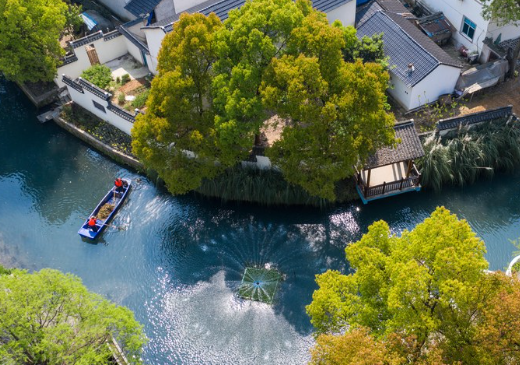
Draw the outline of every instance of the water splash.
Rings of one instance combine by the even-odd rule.
[[[248,267],[245,269],[241,284],[238,290],[239,297],[246,299],[272,304],[278,287],[280,282],[283,278],[282,274],[277,269],[272,269],[270,264],[266,264],[264,268]]]

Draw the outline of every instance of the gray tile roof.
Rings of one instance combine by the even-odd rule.
[[[424,156],[424,151],[418,135],[415,128],[413,120],[395,124],[394,127],[396,139],[400,139],[400,143],[397,144],[395,148],[384,147],[376,151],[376,153],[369,158],[365,168],[374,168],[408,160],[412,160]]]
[[[437,131],[441,131],[458,128],[460,126],[466,126],[479,123],[493,121],[502,121],[508,118],[513,115],[513,111],[511,105],[499,108],[470,114],[458,117],[456,117],[439,120],[437,124]]]
[[[463,67],[425,35],[410,21],[400,15],[381,11],[377,11],[358,28],[357,34],[359,38],[366,36],[383,33],[384,51],[389,58],[390,72],[402,80],[407,86],[412,87],[421,81],[435,69],[438,65],[443,64],[459,68]],[[408,66],[411,62],[414,66],[415,70],[409,73]]]
[[[162,0],[131,0],[124,8],[131,13],[137,17],[139,17],[143,14],[146,14],[151,12],[161,1]]]
[[[381,10],[397,14],[404,14],[407,19],[415,19],[414,15],[410,13],[410,10],[405,7],[399,0],[373,0],[368,3],[364,5],[357,8],[356,17],[356,27],[360,26],[364,22],[370,18],[374,13]]]
[[[186,10],[186,12],[191,13],[199,12],[207,16],[208,15],[213,12],[223,21],[227,19],[229,11],[240,7],[245,4],[246,0],[210,0]],[[314,7],[319,11],[326,12],[355,0],[313,0],[312,2]],[[173,28],[173,23],[179,19],[179,14],[172,14],[171,16],[153,24],[146,28],[163,28],[165,32],[170,32]]]

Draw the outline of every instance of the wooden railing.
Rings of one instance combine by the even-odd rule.
[[[382,195],[396,191],[400,191],[404,189],[419,187],[421,179],[421,175],[413,163],[410,175],[407,179],[403,178],[400,180],[394,181],[389,183],[385,182],[382,184],[369,187],[365,183],[362,179],[360,173],[356,174],[356,179],[357,183],[365,198],[374,197],[372,196]]]

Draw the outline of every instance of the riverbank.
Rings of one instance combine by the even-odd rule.
[[[219,199],[224,202],[234,201],[252,203],[268,206],[287,205],[298,205],[318,207],[322,208],[359,199],[354,182],[349,179],[339,182],[336,187],[337,202],[331,202],[321,198],[311,196],[300,187],[286,182],[281,173],[277,171],[237,166],[226,170],[223,174],[212,180],[204,180],[200,188],[196,189],[193,193],[205,197]],[[145,174],[157,183],[163,183],[155,172],[147,170],[143,164],[131,153],[131,137],[72,102],[64,105],[61,114],[54,119],[58,125],[97,150],[115,161]]]

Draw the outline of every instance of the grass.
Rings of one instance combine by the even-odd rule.
[[[491,177],[497,172],[513,172],[520,164],[520,121],[511,121],[507,123],[490,122],[468,130],[464,128],[444,137],[432,135],[424,141],[425,156],[417,161],[420,170],[422,174],[422,184],[438,191],[446,184],[452,184],[462,186],[473,183],[481,177]]]
[[[264,205],[302,205],[322,207],[327,207],[334,203],[325,199],[311,196],[304,190],[301,187],[287,183],[280,172],[273,170],[264,170],[237,166],[227,170],[221,175],[211,180],[204,180],[201,186],[195,191],[202,195],[210,197],[218,197],[225,201],[240,201],[256,203]],[[345,202],[359,198],[356,192],[353,181],[347,180],[337,184],[336,190],[337,202]]]

